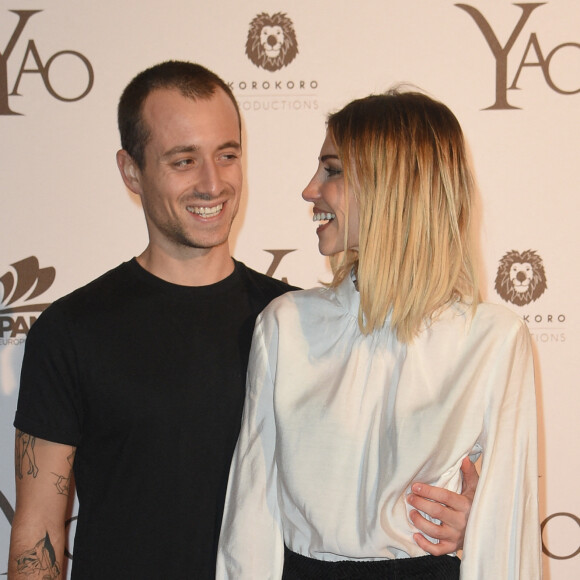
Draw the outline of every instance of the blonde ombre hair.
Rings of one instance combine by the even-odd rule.
[[[360,296],[359,325],[363,333],[368,334],[383,326],[390,314],[390,324],[400,341],[410,343],[425,324],[433,320],[444,307],[455,301],[470,303],[474,310],[480,301],[476,271],[474,246],[470,226],[475,185],[468,161],[462,130],[456,118],[446,106],[419,92],[400,92],[395,89],[381,95],[374,95],[353,101],[328,119],[328,131],[335,144],[342,163],[346,188],[352,188],[360,216],[358,250],[348,250],[331,258],[334,276],[331,286],[337,286],[354,267]]]

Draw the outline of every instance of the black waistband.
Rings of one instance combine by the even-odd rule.
[[[459,580],[460,559],[453,556],[441,556],[437,557],[429,555],[412,558],[366,561],[358,561],[348,560],[333,562],[318,560],[300,555],[285,548],[284,570],[282,580]]]

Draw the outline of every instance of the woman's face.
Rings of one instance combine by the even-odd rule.
[[[346,223],[346,199],[345,184],[341,160],[328,132],[320,152],[318,169],[302,194],[303,199],[313,203],[313,221],[321,222],[317,229],[317,234],[319,238],[319,250],[322,255],[329,256],[345,250],[344,246]],[[348,199],[349,217],[347,245],[349,249],[358,249],[359,239],[359,218],[358,207],[351,187],[349,187]]]

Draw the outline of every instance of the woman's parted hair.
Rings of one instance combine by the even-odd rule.
[[[374,95],[353,101],[328,119],[328,131],[336,146],[343,166],[346,187],[352,187],[360,215],[358,251],[349,250],[331,259],[334,275],[332,286],[337,286],[355,266],[360,297],[359,325],[363,333],[368,334],[383,326],[388,316],[400,342],[411,342],[425,323],[435,318],[441,309],[453,301],[460,300],[477,306],[479,299],[474,247],[470,225],[475,187],[467,156],[462,130],[455,116],[445,105],[419,92],[404,92],[394,89],[382,95]]]

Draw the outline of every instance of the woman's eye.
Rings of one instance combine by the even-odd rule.
[[[342,169],[330,167],[324,167],[324,169],[328,177],[330,177],[342,174]]]

